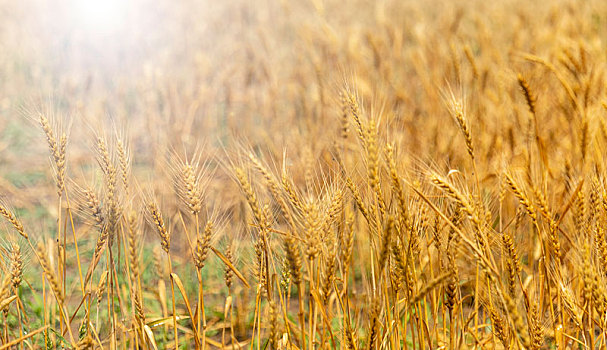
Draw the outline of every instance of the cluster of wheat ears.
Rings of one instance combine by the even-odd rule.
[[[523,6],[515,13],[475,2],[476,12],[449,3],[450,16],[421,5],[385,3],[370,6],[373,20],[327,0],[300,5],[275,4],[268,10],[231,11],[245,28],[255,28],[255,39],[232,33],[234,40],[249,40],[244,57],[195,62],[186,69],[212,75],[203,62],[221,66],[211,82],[203,80],[178,88],[160,74],[133,88],[143,102],[116,91],[117,113],[128,113],[127,104],[140,117],[127,126],[113,120],[111,126],[75,132],[69,117],[37,106],[21,108],[18,116],[33,121],[51,166],[39,201],[46,204],[45,225],[13,191],[0,199],[2,242],[0,246],[0,349],[339,349],[490,349],[607,348],[607,98],[605,94],[605,6],[598,1],[580,5],[562,0],[556,7]],[[89,77],[60,86],[86,92]],[[71,109],[90,114],[83,99],[72,104],[65,98]],[[343,18],[358,18],[369,30],[344,23]],[[26,161],[46,164],[43,158]]]

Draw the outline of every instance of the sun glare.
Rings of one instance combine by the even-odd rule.
[[[91,34],[104,35],[114,34],[120,31],[126,24],[127,10],[127,1],[119,0],[74,0],[73,5],[73,13],[75,21],[80,29]]]

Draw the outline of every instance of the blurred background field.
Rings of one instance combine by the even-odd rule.
[[[38,111],[51,111],[72,123],[70,155],[71,170],[76,173],[86,160],[91,132],[102,125],[128,129],[137,148],[136,162],[151,163],[162,155],[169,144],[175,147],[204,143],[228,145],[244,136],[249,144],[261,143],[279,153],[289,143],[298,143],[309,134],[328,140],[312,146],[317,154],[334,134],[335,118],[339,113],[336,96],[344,81],[355,82],[359,93],[383,112],[385,129],[392,129],[392,123],[414,135],[406,140],[432,141],[432,132],[415,132],[423,117],[446,113],[440,104],[416,103],[433,98],[449,83],[471,96],[474,90],[465,83],[470,74],[463,47],[474,53],[478,72],[490,86],[489,92],[499,99],[499,90],[514,80],[513,72],[531,67],[516,54],[530,52],[542,57],[556,56],[559,49],[573,47],[580,37],[596,52],[601,52],[602,14],[599,2],[568,3],[564,1],[522,6],[513,0],[498,4],[445,2],[351,2],[345,4],[326,2],[215,2],[111,1],[5,1],[2,5],[0,106],[3,119],[3,157],[7,165],[7,180],[24,175],[23,182],[43,182],[45,147],[27,120]],[[454,59],[464,72],[454,72]],[[303,149],[295,145],[289,152]],[[507,118],[491,118],[500,122]]]

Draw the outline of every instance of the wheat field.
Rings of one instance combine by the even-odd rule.
[[[324,0],[197,1],[139,0],[98,2],[90,0],[0,0],[0,349],[607,349],[607,38],[607,3],[601,0],[504,1]]]

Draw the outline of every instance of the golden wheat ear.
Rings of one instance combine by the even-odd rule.
[[[208,159],[203,161],[203,154],[204,150],[198,149],[190,156],[185,155],[183,156],[179,155],[175,152],[171,153],[168,158],[168,167],[175,191],[180,200],[190,213],[195,216],[199,215],[204,207],[204,198],[212,173]]]
[[[13,211],[5,201],[0,200],[0,215],[4,217],[13,227],[18,234],[26,240],[29,240],[29,236],[26,231],[21,220],[17,218]]]
[[[149,221],[153,226],[161,241],[161,246],[164,251],[168,254],[170,249],[170,234],[164,222],[164,219],[161,213],[157,203],[153,200],[149,200],[146,204],[145,208],[147,217]]]
[[[61,197],[65,188],[66,164],[66,152],[68,137],[65,131],[63,131],[59,120],[50,121],[44,114],[39,114],[39,123],[46,137],[51,156],[56,183],[58,196]],[[55,137],[58,133],[59,138]]]
[[[60,287],[59,283],[52,267],[51,266],[50,261],[48,257],[46,248],[42,242],[39,242],[37,249],[37,255],[39,259],[41,265],[51,288],[59,304],[62,304],[64,300],[64,295]]]

